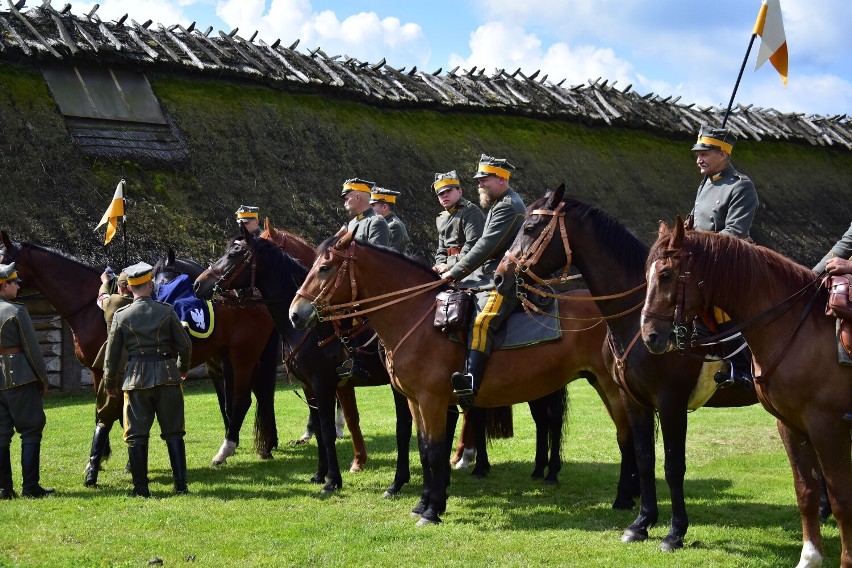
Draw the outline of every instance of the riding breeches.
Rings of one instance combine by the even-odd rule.
[[[37,443],[41,441],[43,431],[46,421],[41,394],[38,389],[38,380],[8,389],[0,390],[0,447],[9,447],[15,429],[20,436],[22,443]]]
[[[155,416],[159,424],[163,440],[184,438],[185,432],[184,401],[182,384],[167,384],[144,389],[135,389],[124,391],[124,439],[130,447],[138,443],[148,443],[149,435]]]
[[[503,296],[494,289],[477,294],[477,300],[479,311],[473,322],[468,343],[469,349],[490,354],[493,346],[493,339],[494,333],[511,313],[519,306],[519,300],[513,296]]]

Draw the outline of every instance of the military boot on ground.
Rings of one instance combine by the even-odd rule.
[[[21,449],[22,479],[23,477],[22,490],[22,496],[33,498],[41,498],[52,494],[56,491],[52,488],[42,488],[39,483],[40,479],[40,442],[22,444]]]
[[[128,447],[129,461],[133,483],[133,487],[132,496],[150,498],[148,474],[148,447],[147,443],[137,443]]]
[[[13,484],[11,467],[10,448],[9,446],[0,447],[0,500],[8,500],[17,497],[17,496],[13,489]]]
[[[187,472],[185,446],[185,442],[183,438],[171,439],[166,441],[171,466],[174,480],[174,489],[176,494],[185,494],[189,493],[187,483]]]
[[[466,373],[457,372],[453,374],[451,380],[454,392],[462,409],[466,410],[472,407],[476,395],[481,385],[484,369],[488,356],[483,352],[471,349],[468,352],[466,364]]]
[[[109,437],[110,427],[96,426],[93,436],[89,462],[85,470],[84,486],[89,487],[93,487],[97,485],[99,471],[101,470],[101,463]]]

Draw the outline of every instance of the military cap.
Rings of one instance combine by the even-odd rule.
[[[461,186],[458,176],[455,170],[444,173],[435,173],[435,180],[432,186],[435,192],[439,194],[446,190],[454,188],[460,188]]]
[[[240,205],[240,206],[235,213],[237,218],[237,223],[244,223],[249,221],[253,219],[258,220],[259,218],[259,208],[257,207],[245,205]]]
[[[117,279],[117,285],[120,286],[125,286],[125,288],[128,284],[128,277],[126,272],[122,271],[119,275]]]
[[[7,265],[5,264],[0,264],[0,285],[8,282],[22,282],[18,277],[14,262]]]
[[[345,181],[341,193],[341,197],[343,197],[347,194],[352,191],[364,192],[369,194],[376,183],[355,177]]]
[[[123,271],[127,276],[127,281],[130,286],[138,286],[151,280],[153,267],[147,263],[143,262],[138,263],[124,269]]]
[[[400,194],[400,192],[380,187],[374,187],[371,191],[371,195],[370,204],[379,203],[383,203],[394,204]]]
[[[475,179],[486,177],[490,175],[494,175],[507,180],[510,178],[511,173],[516,168],[504,159],[500,159],[489,156],[483,153],[479,160],[477,172],[473,175]]]
[[[712,150],[710,149],[722,150],[731,154],[737,139],[736,135],[726,128],[718,128],[707,125],[702,125],[699,132],[697,140],[691,151]]]

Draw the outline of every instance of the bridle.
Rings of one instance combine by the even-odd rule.
[[[691,253],[680,250],[666,254],[655,260],[678,258],[680,262],[680,268],[677,280],[676,297],[672,314],[661,314],[643,307],[641,314],[646,317],[662,321],[671,321],[673,325],[672,336],[676,351],[681,351],[687,347],[687,329],[684,314],[688,309],[686,294],[686,286],[691,282],[691,269],[683,270],[685,261],[689,262],[691,258]],[[727,337],[735,334],[725,334]],[[698,288],[702,288],[700,282]],[[707,304],[705,300],[705,309]]]
[[[254,288],[256,281],[256,255],[253,247],[243,240],[241,241],[237,240],[234,244],[240,243],[244,244],[243,250],[246,251],[239,264],[236,264],[230,267],[218,278],[213,287],[214,294],[222,295],[229,290],[238,277],[243,273],[248,266],[251,266],[251,271],[250,288]]]

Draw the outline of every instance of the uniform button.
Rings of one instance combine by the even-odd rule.
[[[716,200],[716,203],[717,205],[720,204],[720,200]]]

